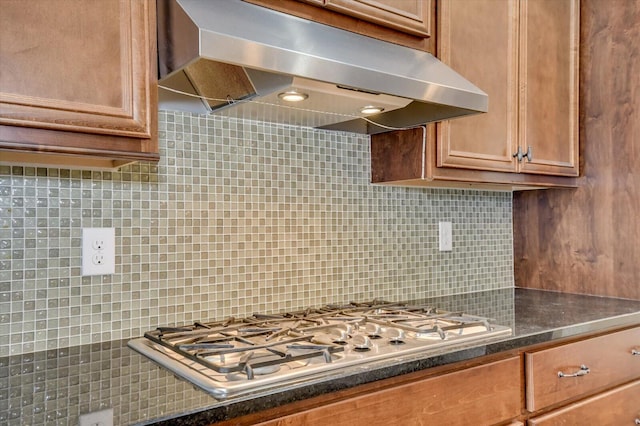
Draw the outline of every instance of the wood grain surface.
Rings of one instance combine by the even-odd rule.
[[[544,350],[525,352],[526,391],[526,408],[532,412],[616,385],[640,378],[640,363],[637,356],[632,355],[632,350],[640,339],[640,327],[580,341]],[[559,377],[558,372],[573,374],[580,370],[581,366],[589,368],[589,373],[576,377]]]
[[[303,2],[296,0],[246,0],[246,1],[303,18],[386,41],[429,52],[435,54],[435,41],[433,37],[426,38],[395,29],[389,28],[354,17],[345,15],[320,6],[325,2],[305,0]],[[435,13],[432,13],[436,2],[432,2],[429,6],[431,10],[429,28],[435,28]]]
[[[582,0],[581,5],[580,97],[580,135],[582,176],[579,189],[524,192],[514,194],[514,256],[516,285],[522,287],[636,299],[640,298],[640,77],[640,0],[611,0],[605,7],[600,0]]]
[[[519,375],[520,361],[518,357],[508,359],[485,365],[369,394],[257,424],[261,426],[290,426],[299,425],[312,426],[337,425],[345,426],[428,425],[444,425],[495,424],[508,421],[520,414],[520,380]]]
[[[640,400],[640,381],[636,381],[626,385],[566,407],[552,412],[546,415],[528,420],[527,424],[533,426],[572,425],[588,424],[595,425],[633,425],[639,417],[637,400]]]

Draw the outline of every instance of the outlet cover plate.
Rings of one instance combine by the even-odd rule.
[[[83,242],[82,247],[82,276],[99,275],[106,275],[115,274],[115,228],[83,228],[82,238]]]
[[[439,251],[452,251],[452,222],[448,222],[439,222]]]
[[[113,426],[113,408],[103,410],[85,414],[79,416],[79,426]]]

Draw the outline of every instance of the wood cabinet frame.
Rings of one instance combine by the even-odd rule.
[[[435,42],[433,37],[427,37],[404,31],[377,23],[373,20],[368,21],[357,16],[350,16],[325,7],[325,0],[243,0],[248,2],[323,24],[328,25],[370,37],[420,50],[427,51],[435,55]],[[427,5],[429,16],[428,28],[432,34],[435,27],[436,14],[434,13],[436,0],[427,0],[429,4]],[[360,11],[361,14],[366,12]]]
[[[575,177],[579,175],[578,98],[579,0],[567,0],[550,3],[542,1],[532,3],[520,0],[506,0],[493,5],[491,0],[476,1],[473,8],[455,0],[441,0],[438,9],[438,56],[446,63],[489,92],[490,105],[488,114],[437,123],[438,152],[437,167],[446,167]],[[518,153],[525,154],[530,151],[531,159],[518,157]],[[472,21],[476,26],[469,30]]]
[[[111,3],[77,3],[71,0],[56,3],[57,16],[38,5],[23,12],[21,5],[5,8],[0,22],[6,29],[0,55],[4,68],[0,89],[0,156],[3,160],[40,163],[113,167],[135,160],[157,161],[159,157],[157,135],[157,62],[155,0],[118,0],[114,11]],[[83,29],[93,20],[104,19],[108,35],[88,32],[82,39]],[[29,34],[21,34],[17,30],[21,25],[30,28]],[[51,32],[45,28],[52,21],[60,26]],[[111,13],[101,17],[103,11]],[[109,78],[103,82],[100,76]]]

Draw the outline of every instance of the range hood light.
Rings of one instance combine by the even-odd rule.
[[[360,113],[367,115],[379,113],[385,110],[384,109],[383,107],[369,105],[360,109]]]
[[[300,92],[294,90],[290,90],[290,91],[283,92],[278,94],[278,97],[284,101],[291,102],[299,102],[307,99],[308,98],[308,94]]]

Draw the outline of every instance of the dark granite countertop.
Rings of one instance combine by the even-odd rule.
[[[513,335],[497,342],[436,354],[414,356],[402,361],[387,362],[355,371],[344,371],[327,378],[311,381],[274,392],[244,396],[219,402],[126,347],[126,340],[0,358],[0,424],[17,425],[78,425],[78,415],[113,407],[115,425],[144,424],[200,425],[238,416],[326,393],[385,378],[544,342],[625,325],[640,324],[640,301],[577,295],[520,289],[505,289],[460,295],[432,298],[420,301],[445,310],[456,310],[492,318],[498,323],[512,327]]]

